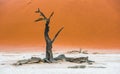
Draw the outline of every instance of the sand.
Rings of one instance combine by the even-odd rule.
[[[66,62],[62,62],[50,64],[45,63],[33,64],[29,64],[20,66],[16,66],[10,65],[16,62],[18,60],[31,58],[33,56],[43,58],[45,57],[45,53],[43,52],[26,52],[18,53],[12,52],[14,53],[10,52],[12,53],[4,52],[0,52],[0,74],[119,74],[120,72],[120,54],[86,54],[74,53],[70,54],[63,52],[54,53],[54,57],[58,56],[60,54],[65,54],[65,56],[72,57],[88,56],[90,60],[96,61],[95,62],[95,63],[91,65],[85,64],[79,64]],[[69,68],[67,67],[71,67],[73,66],[86,66],[83,68]]]

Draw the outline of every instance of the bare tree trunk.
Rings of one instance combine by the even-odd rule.
[[[36,22],[40,21],[45,20],[45,28],[44,35],[46,43],[46,59],[50,62],[52,63],[54,59],[53,59],[52,46],[53,43],[57,37],[60,32],[62,31],[63,27],[56,33],[52,41],[49,36],[49,27],[50,19],[53,15],[55,13],[50,13],[52,14],[48,17],[50,18],[48,18],[41,12],[39,8],[38,9],[36,12],[36,13],[40,13],[40,17],[41,16],[44,18],[39,18],[36,20],[34,21]]]
[[[45,36],[46,46],[46,59],[50,61],[48,62],[52,62],[53,60],[52,45],[52,42],[50,38],[48,32],[49,34],[49,24],[50,20],[46,21],[45,27],[44,38]]]

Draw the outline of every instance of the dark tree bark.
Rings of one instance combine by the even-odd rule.
[[[54,61],[53,56],[52,49],[52,45],[55,40],[61,31],[62,31],[63,27],[57,32],[52,40],[51,39],[49,36],[49,26],[50,20],[54,13],[53,11],[49,17],[48,19],[42,12],[41,12],[39,8],[38,9],[36,12],[37,13],[41,14],[39,15],[43,17],[42,18],[38,18],[38,19],[34,21],[36,22],[44,20],[45,22],[45,28],[44,35],[46,43],[46,58],[48,62],[52,63]]]

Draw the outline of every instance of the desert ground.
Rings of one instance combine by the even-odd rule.
[[[86,54],[80,53],[76,53],[60,52],[54,52],[54,57],[55,57],[61,54],[65,54],[65,56],[70,57],[81,57],[85,56],[84,57],[88,56],[90,60],[96,61],[94,63],[89,65],[89,64],[84,63],[80,64],[67,62],[51,63],[52,64],[46,63],[29,64],[21,65],[22,66],[17,66],[11,65],[14,63],[18,61],[19,60],[32,58],[30,57],[38,57],[43,58],[45,57],[45,53],[43,52],[0,52],[0,74],[119,74],[120,72],[120,55],[119,53],[115,54],[114,52],[114,54],[110,53],[102,54],[104,53],[93,53],[95,54],[91,53]],[[76,66],[79,66],[79,68],[76,68]]]

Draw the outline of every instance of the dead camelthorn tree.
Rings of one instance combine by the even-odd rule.
[[[54,12],[52,12],[50,16],[48,18],[42,13],[44,12],[41,12],[39,8],[38,9],[35,13],[39,13],[40,15],[40,19],[39,17],[36,21],[35,19],[35,22],[44,21],[45,21],[45,28],[44,35],[46,43],[46,58],[47,62],[53,63],[52,62],[54,61],[53,56],[52,49],[52,45],[55,40],[60,32],[63,30],[63,27],[56,33],[53,39],[52,40],[49,36],[49,25],[52,15],[53,17]]]

